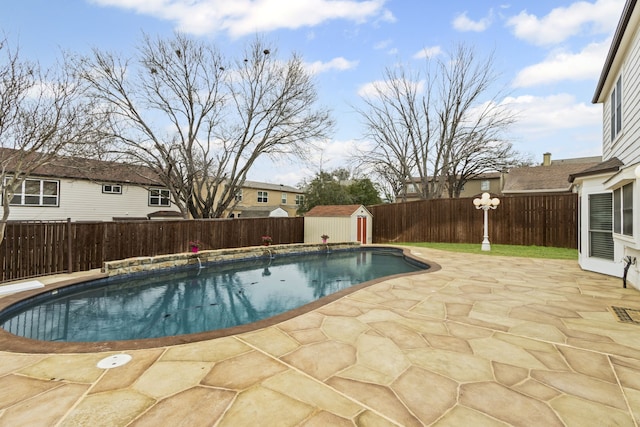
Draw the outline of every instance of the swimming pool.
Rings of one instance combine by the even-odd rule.
[[[0,326],[11,334],[31,339],[55,342],[93,342],[135,340],[196,334],[251,324],[267,319],[274,318],[328,296],[343,292],[356,285],[392,275],[423,271],[430,266],[407,257],[399,249],[358,249],[272,258],[268,257],[239,262],[216,264],[201,269],[193,268],[121,278],[97,280],[46,292],[8,307],[0,313]]]

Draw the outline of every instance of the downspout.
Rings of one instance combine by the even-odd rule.
[[[623,282],[623,288],[626,288],[626,280],[628,271],[631,265],[635,265],[636,261],[636,257],[626,256],[624,259],[625,264],[623,272],[623,278],[622,276]]]

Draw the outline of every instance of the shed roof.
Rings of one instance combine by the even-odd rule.
[[[316,206],[310,210],[305,214],[305,217],[349,217],[364,205],[322,205],[320,206]]]

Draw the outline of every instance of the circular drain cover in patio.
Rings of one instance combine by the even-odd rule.
[[[132,358],[129,354],[116,354],[103,359],[98,362],[97,367],[103,369],[109,369],[117,367],[122,366],[128,363]]]

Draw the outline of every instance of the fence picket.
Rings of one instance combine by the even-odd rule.
[[[81,271],[100,268],[103,262],[137,256],[150,256],[189,251],[188,241],[199,240],[203,245],[203,249],[217,249],[261,245],[261,235],[270,234],[275,244],[302,243],[304,234],[304,218],[263,218],[154,221],[88,222],[55,221],[47,222],[11,222],[7,224],[5,238],[0,245],[0,282],[72,271]],[[421,242],[480,243],[482,236],[483,216],[473,205],[471,198],[458,199],[441,199],[372,206],[368,208],[373,215],[373,243]],[[489,214],[489,235],[492,243],[503,244],[549,246],[577,248],[577,196],[573,194],[558,195],[500,196],[501,204]]]

